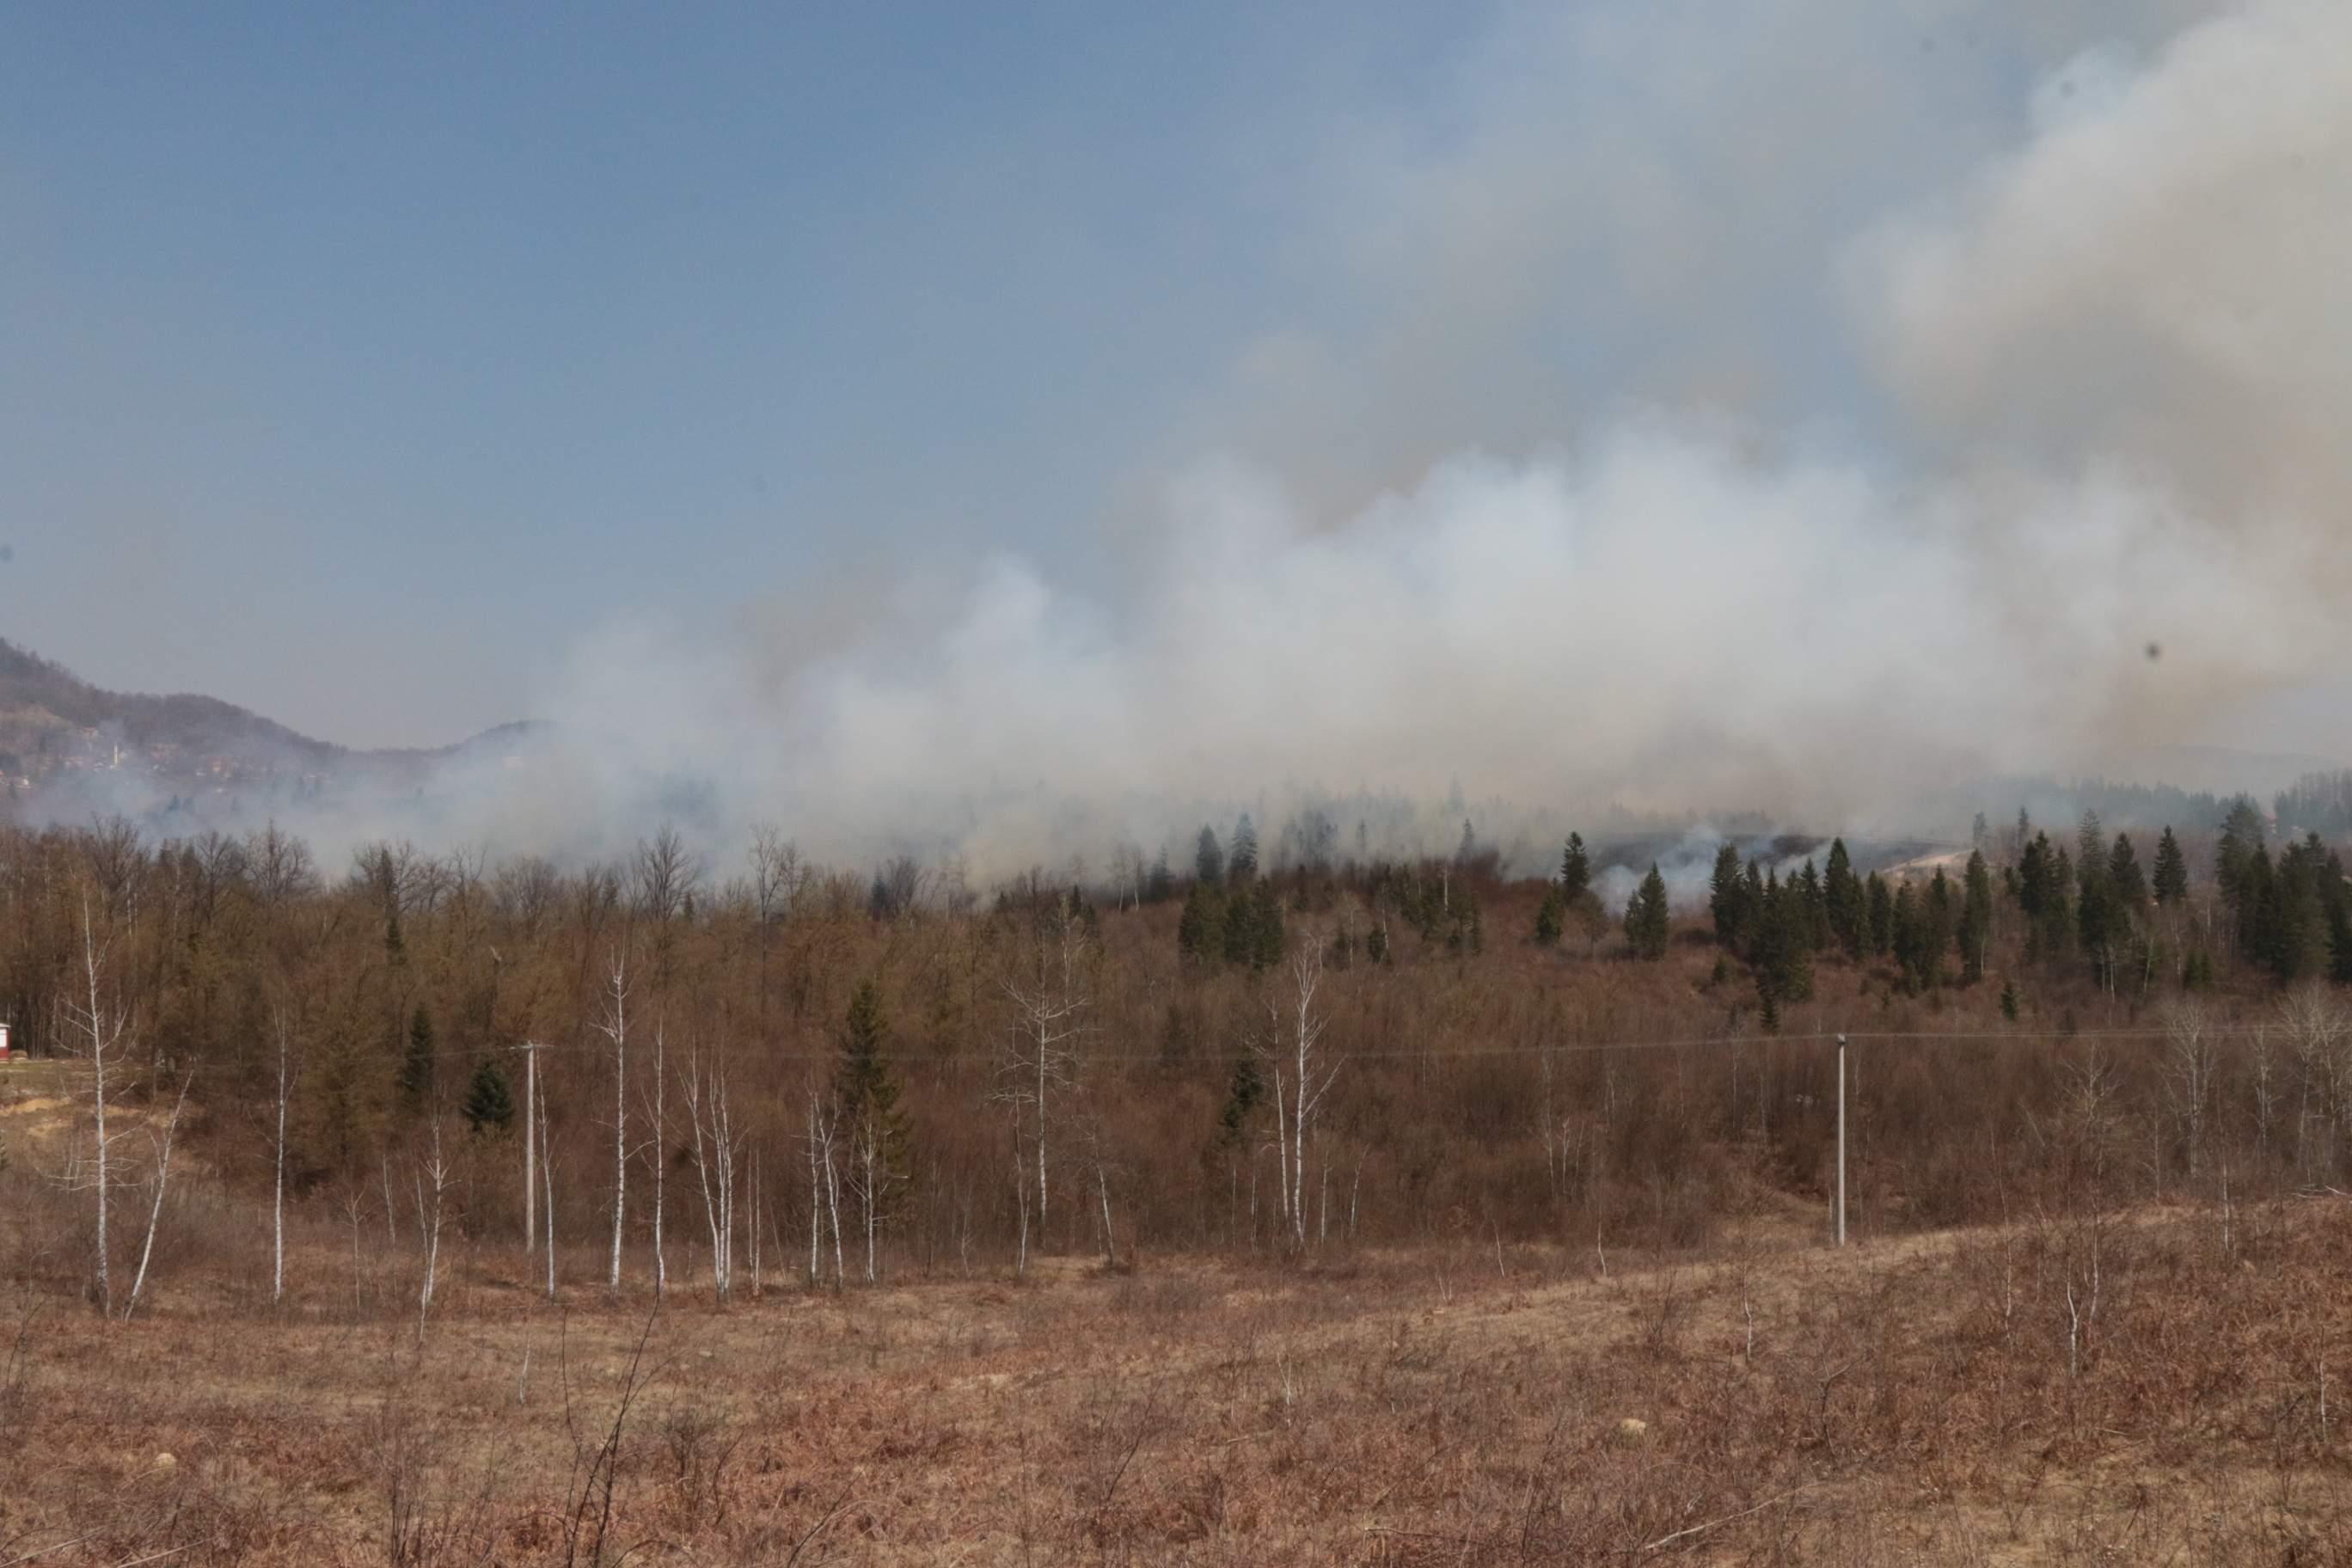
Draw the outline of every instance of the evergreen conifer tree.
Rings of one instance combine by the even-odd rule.
[[[1718,848],[1712,875],[1710,906],[1717,942],[1727,949],[1739,952],[1743,942],[1747,889],[1738,849],[1727,841]]]
[[[461,1105],[461,1113],[474,1132],[504,1130],[511,1121],[516,1110],[508,1078],[495,1056],[485,1054],[477,1066]]]
[[[2185,858],[2171,827],[2168,825],[2162,831],[2155,859],[2153,878],[2153,895],[2158,905],[2170,906],[2186,900],[2189,889],[2189,877]]]
[[[1226,866],[1227,878],[1236,883],[1244,882],[1255,877],[1258,869],[1258,843],[1256,832],[1248,813],[1244,812],[1240,816],[1235,828]]]
[[[1993,897],[1989,868],[1981,850],[1972,852],[1967,866],[1960,925],[1960,941],[1964,979],[1971,984],[1984,977],[1993,917]]]
[[[412,1016],[397,1079],[400,1089],[413,1100],[421,1100],[429,1095],[435,1078],[436,1040],[431,1017],[421,1003]]]
[[[1850,958],[1859,959],[1866,947],[1868,932],[1867,897],[1863,884],[1852,869],[1851,857],[1841,837],[1832,840],[1822,879],[1830,935]]]
[[[1591,880],[1590,861],[1580,835],[1572,831],[1565,844],[1559,882],[1564,907],[1573,909],[1589,890]]]
[[[1625,931],[1631,949],[1636,957],[1650,960],[1663,959],[1667,950],[1670,934],[1670,921],[1665,887],[1657,865],[1654,861],[1636,892],[1629,899],[1625,920]]]
[[[1223,852],[1213,829],[1205,825],[1201,828],[1196,841],[1195,862],[1195,879],[1197,883],[1212,887],[1221,886],[1224,878],[1225,864]]]

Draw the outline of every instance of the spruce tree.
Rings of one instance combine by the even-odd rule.
[[[1670,921],[1665,887],[1658,867],[1654,861],[1637,891],[1629,899],[1625,920],[1625,931],[1631,949],[1636,957],[1650,960],[1663,959],[1667,950],[1670,933]]]
[[[1564,906],[1572,909],[1579,904],[1590,889],[1591,878],[1590,859],[1580,834],[1571,832],[1566,842],[1561,866],[1559,883]]]
[[[1255,964],[1258,947],[1257,923],[1259,905],[1254,890],[1236,874],[1234,888],[1227,900],[1223,923],[1222,957],[1229,963],[1246,966]]]
[[[1830,935],[1850,958],[1859,959],[1864,951],[1868,934],[1868,911],[1865,889],[1853,870],[1850,855],[1841,837],[1832,840],[1822,880]]]
[[[908,1133],[904,1113],[899,1107],[900,1087],[884,1053],[887,1025],[877,984],[869,978],[857,984],[845,1017],[832,1087],[836,1113],[854,1150],[870,1138],[877,1152],[877,1175],[887,1176],[891,1184],[903,1184],[908,1171]]]
[[[1563,933],[1566,909],[1558,884],[1549,886],[1538,909],[1532,939],[1538,945],[1547,947],[1557,946]]]
[[[509,1080],[495,1055],[485,1055],[479,1061],[470,1079],[460,1110],[473,1132],[504,1130],[516,1113]]]
[[[1257,883],[1252,901],[1252,943],[1249,961],[1254,968],[1264,971],[1280,963],[1286,946],[1286,933],[1283,909],[1273,880],[1265,878]]]
[[[1225,865],[1223,853],[1213,829],[1204,825],[1200,830],[1196,842],[1195,863],[1195,883],[1211,887],[1220,886],[1223,880]]]
[[[1226,866],[1227,878],[1236,883],[1245,882],[1256,874],[1258,868],[1258,839],[1251,817],[1245,811],[1240,816],[1235,828]]]
[[[1736,952],[1741,949],[1746,906],[1746,886],[1738,852],[1728,841],[1719,847],[1713,868],[1710,907],[1717,943]]]
[[[1960,926],[1960,942],[1964,980],[1970,984],[1983,979],[1993,918],[1993,897],[1989,868],[1981,850],[1972,852],[1966,871]]]
[[[1244,1051],[1237,1057],[1229,1082],[1228,1096],[1219,1116],[1218,1142],[1229,1149],[1241,1146],[1246,1140],[1253,1113],[1265,1097],[1265,1085],[1254,1053]]]
[[[1189,893],[1178,923],[1178,942],[1180,953],[1186,958],[1213,963],[1223,957],[1225,912],[1223,897],[1213,883],[1195,880]]]
[[[1894,914],[1892,895],[1883,877],[1874,870],[1866,879],[1865,890],[1871,952],[1883,957],[1891,950],[1894,938]]]
[[[1155,904],[1163,902],[1172,896],[1173,880],[1166,847],[1163,846],[1147,879],[1142,895],[1143,901]]]
[[[2136,915],[2144,910],[2149,900],[2149,889],[2131,840],[2126,834],[2118,832],[2109,857],[2106,879],[2109,895],[2119,912],[2126,915]]]
[[[421,1003],[414,1012],[407,1033],[406,1043],[397,1078],[399,1088],[413,1100],[421,1100],[428,1096],[434,1083],[436,1049],[435,1033],[429,1014]]]
[[[2162,831],[2155,859],[2152,889],[2155,900],[2158,905],[2168,906],[2185,901],[2189,891],[2189,876],[2185,858],[2171,827],[2168,825]]]

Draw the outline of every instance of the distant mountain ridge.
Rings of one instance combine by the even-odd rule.
[[[503,725],[444,748],[355,750],[316,739],[231,702],[193,693],[152,694],[114,691],[93,685],[57,663],[0,637],[0,771],[20,788],[60,771],[134,764],[162,776],[233,777],[257,773],[320,774],[411,766],[446,760],[483,746],[511,743],[539,728],[529,721]]]

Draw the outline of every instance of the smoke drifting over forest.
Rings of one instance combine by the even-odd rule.
[[[2229,710],[2340,658],[2352,489],[2352,8],[2328,0],[2259,0],[2195,17],[2136,58],[2102,47],[2050,68],[2024,133],[1955,178],[1844,223],[1823,271],[1864,413],[1832,431],[1762,395],[1666,395],[1582,410],[1542,430],[1507,412],[1481,433],[1409,381],[1349,389],[1340,411],[1386,449],[1350,473],[1345,444],[1269,417],[1245,431],[1212,427],[1164,486],[1122,586],[1076,585],[1050,561],[996,556],[958,587],[886,590],[847,609],[821,584],[717,630],[633,620],[585,637],[537,715],[553,722],[521,757],[456,765],[382,828],[509,850],[608,851],[670,817],[717,846],[772,820],[819,852],[962,851],[982,872],[1176,840],[1206,815],[1363,792],[1430,803],[1383,826],[1453,845],[1446,793],[1563,808],[1757,809],[1819,827],[1902,827],[1906,798],[1958,777],[2039,769],[2089,772],[2137,748],[2203,739]],[[1548,242],[1516,247],[1478,231],[1558,158],[1572,184],[1605,135],[1507,121],[1439,157],[1400,157],[1356,260],[1385,268],[1400,226],[1440,257],[1502,256],[1510,288],[1468,265],[1451,283],[1468,348],[1559,326]],[[1391,321],[1304,353],[1279,333],[1244,379],[1307,402],[1356,367],[1402,372],[1448,353],[1444,309],[1409,332]],[[1832,155],[1787,126],[1738,204],[1750,212],[1814,200],[1806,172]],[[1720,236],[1624,221],[1622,206],[1591,215],[1634,272],[1681,243],[1762,240],[1769,225]],[[1613,172],[1624,187],[1666,183],[1633,144]],[[1647,302],[1663,334],[1692,306],[1670,288]],[[1643,50],[1668,48],[1681,11],[1666,6]],[[1265,368],[1308,359],[1335,379]]]

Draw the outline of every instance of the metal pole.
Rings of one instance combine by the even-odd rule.
[[[1847,1194],[1846,1185],[1846,1037],[1842,1034],[1838,1037],[1837,1074],[1837,1160],[1835,1231],[1836,1246],[1842,1249],[1846,1244]]]
[[[536,1042],[527,1042],[520,1047],[526,1058],[525,1177],[526,1258],[533,1255],[537,1247],[538,1223],[536,1205],[536,1058],[539,1047]]]

